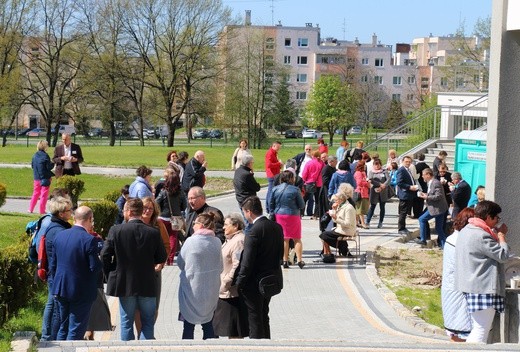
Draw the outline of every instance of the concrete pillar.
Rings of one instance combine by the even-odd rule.
[[[493,0],[492,12],[490,66],[489,103],[488,110],[486,198],[496,201],[503,208],[502,217],[509,228],[507,240],[514,253],[520,254],[520,221],[518,221],[520,212],[520,180],[519,176],[520,164],[520,56],[520,28],[508,29],[507,19],[508,15],[508,3],[517,4],[518,0]],[[511,17],[518,17],[518,13]],[[512,24],[510,19],[509,28]]]

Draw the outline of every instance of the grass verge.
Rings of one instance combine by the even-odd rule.
[[[421,309],[415,312],[418,316],[430,324],[443,328],[443,322],[441,302],[440,287],[442,276],[442,252],[437,250],[409,250],[381,249],[376,252],[380,259],[380,265],[378,268],[378,274],[387,287],[395,293],[399,301],[406,307],[411,310],[417,306]]]

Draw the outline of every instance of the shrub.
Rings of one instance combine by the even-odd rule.
[[[0,207],[1,207],[5,204],[6,200],[7,193],[6,189],[6,185],[2,183],[0,183]]]
[[[118,213],[118,208],[114,202],[106,200],[104,200],[97,202],[85,202],[81,205],[87,206],[91,208],[94,214],[94,218],[95,222],[94,227],[95,231],[99,234],[104,238],[106,237],[111,226],[114,225],[115,220]]]
[[[67,189],[72,201],[74,207],[77,207],[78,203],[79,197],[85,190],[84,181],[76,177],[68,175],[65,175],[57,179],[56,187],[63,188]]]
[[[119,190],[115,190],[111,192],[110,192],[105,195],[103,199],[115,203],[121,194],[121,191]]]
[[[27,261],[27,250],[30,239],[24,234],[24,240],[17,244],[4,248],[0,253],[0,326],[11,316],[21,308],[25,306],[34,295],[36,291],[35,275],[34,277],[35,266]]]

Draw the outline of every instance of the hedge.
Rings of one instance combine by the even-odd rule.
[[[104,200],[97,202],[82,202],[82,206],[87,206],[93,210],[94,216],[94,230],[104,238],[108,235],[108,232],[110,228],[114,223],[119,210],[117,206],[114,202]]]
[[[24,234],[23,238],[18,244],[6,247],[0,251],[0,326],[19,309],[26,306],[27,302],[34,297],[37,290],[34,273],[37,266],[28,262],[28,247],[30,239]]]
[[[7,195],[6,185],[2,183],[0,183],[0,207],[1,207],[5,204]]]

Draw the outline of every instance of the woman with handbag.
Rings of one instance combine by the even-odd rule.
[[[180,186],[180,181],[179,174],[172,168],[168,167],[164,173],[164,185],[155,201],[160,207],[159,221],[163,223],[168,232],[170,244],[170,250],[166,264],[167,265],[173,265],[174,259],[176,252],[179,235],[184,229],[184,221],[182,214],[187,206],[187,202],[186,197]]]
[[[272,194],[270,199],[269,210],[269,214],[275,214],[275,221],[282,226],[284,235],[283,268],[289,268],[288,260],[289,246],[289,241],[292,239],[294,243],[298,266],[302,269],[306,265],[302,258],[301,223],[300,210],[304,208],[305,204],[301,194],[300,189],[294,186],[295,174],[289,170],[284,170],[280,178],[281,184],[273,188]]]
[[[385,212],[385,205],[390,197],[390,189],[389,185],[391,180],[388,171],[382,167],[381,159],[375,159],[373,163],[373,168],[368,171],[368,178],[371,182],[372,186],[370,189],[369,199],[370,203],[370,208],[367,215],[366,226],[369,227],[373,214],[378,203],[380,210],[378,228],[382,228]]]
[[[356,165],[355,169],[354,178],[356,185],[354,200],[356,201],[356,211],[358,222],[361,228],[367,229],[368,227],[365,223],[364,215],[367,215],[369,207],[369,190],[371,186],[370,182],[367,178],[365,170],[365,162],[361,160]]]
[[[39,213],[44,215],[46,211],[46,205],[48,198],[49,190],[51,182],[51,178],[55,174],[51,171],[55,165],[51,161],[49,156],[46,151],[48,147],[48,143],[46,140],[42,140],[37,143],[37,151],[33,156],[31,164],[33,171],[33,193],[30,202],[28,212],[32,214],[38,200],[40,200]]]

